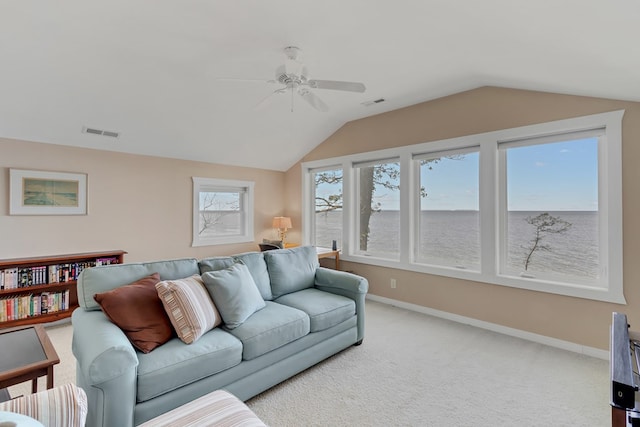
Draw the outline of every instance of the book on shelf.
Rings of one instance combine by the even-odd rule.
[[[16,289],[18,286],[18,277],[19,271],[17,267],[12,268],[8,268],[3,270],[3,289]]]
[[[17,267],[0,270],[0,290],[6,290],[24,288],[40,285],[63,283],[76,280],[84,268],[95,266],[96,262],[89,262],[55,264],[46,266],[38,266],[18,268]]]
[[[115,264],[119,261],[117,257],[104,257],[102,258],[97,258],[95,264],[96,266],[107,265]]]
[[[38,294],[32,294],[16,296],[7,296],[0,299],[0,322],[25,319],[51,313],[53,313],[70,309],[69,299],[70,291],[68,290],[57,292],[45,292]]]

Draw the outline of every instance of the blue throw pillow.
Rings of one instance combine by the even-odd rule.
[[[246,265],[239,262],[225,269],[214,271],[210,271],[203,274],[202,278],[206,288],[214,302],[225,324],[228,329],[233,329],[239,326],[255,312],[265,307],[266,305]]]
[[[235,261],[240,261],[246,265],[255,283],[259,290],[262,297],[265,301],[273,299],[270,283],[269,275],[267,270],[267,266],[262,252],[250,252],[246,253],[240,254],[234,256]]]

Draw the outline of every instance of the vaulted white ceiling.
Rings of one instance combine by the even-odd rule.
[[[285,171],[346,122],[466,90],[488,85],[640,101],[640,53],[640,1],[623,0],[205,0],[0,0],[0,137]],[[363,93],[312,90],[331,108],[327,113],[318,112],[300,98],[287,94],[272,96],[265,105],[255,106],[280,86],[259,81],[273,79],[276,68],[285,62],[284,46],[300,46],[299,60],[308,67],[310,78],[364,82],[368,90]],[[119,139],[82,133],[83,126],[119,132]],[[361,103],[381,98],[387,101],[367,107]]]

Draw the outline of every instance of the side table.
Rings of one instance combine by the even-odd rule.
[[[340,269],[339,250],[334,250],[329,248],[317,247],[316,248],[317,253],[319,259],[326,258],[334,258],[335,260],[335,269],[338,270]]]
[[[58,364],[60,360],[43,326],[38,324],[4,329],[0,329],[0,346],[3,350],[0,359],[0,389],[30,380],[32,380],[32,393],[37,393],[37,377],[47,376],[47,389],[53,388],[54,380],[53,365]]]

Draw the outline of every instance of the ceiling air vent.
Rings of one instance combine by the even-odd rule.
[[[385,102],[385,99],[383,98],[379,98],[379,99],[368,101],[362,102],[361,104],[365,106],[369,106],[380,103]]]
[[[119,132],[110,131],[93,128],[83,126],[82,131],[84,133],[99,135],[115,138],[119,138]]]

